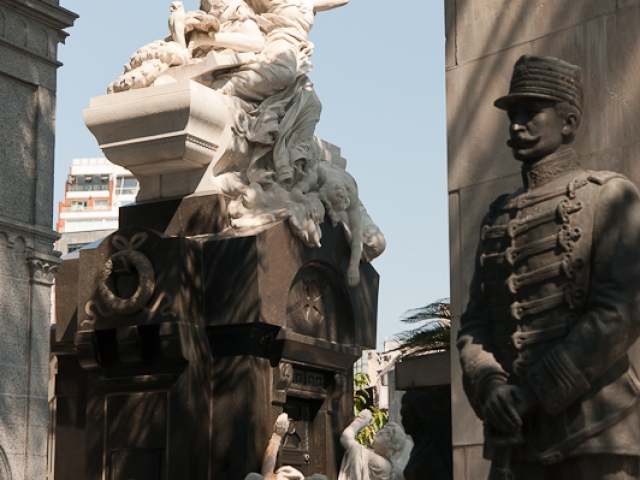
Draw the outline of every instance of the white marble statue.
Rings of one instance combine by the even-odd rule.
[[[338,480],[404,480],[403,471],[408,462],[413,443],[409,440],[400,426],[393,422],[388,422],[374,437],[373,451],[368,449],[357,442],[355,438],[357,433],[372,422],[371,412],[364,409],[344,431],[340,439],[342,445],[346,451],[341,466]]]
[[[274,426],[274,431],[268,445],[264,455],[260,474],[256,473],[251,473],[245,477],[245,480],[328,480],[326,476],[316,474],[310,477],[306,477],[298,470],[290,466],[283,466],[274,472],[279,448],[286,433],[290,425],[290,421],[287,414],[283,413],[278,417]]]
[[[131,58],[122,75],[108,87],[108,93],[114,93],[162,85],[190,78],[220,94],[220,101],[230,110],[229,133],[224,150],[209,167],[198,192],[221,193],[229,197],[228,205],[233,227],[240,232],[284,220],[288,221],[294,234],[309,247],[321,246],[320,225],[327,214],[334,226],[340,222],[352,249],[346,281],[351,287],[360,283],[359,261],[371,261],[385,249],[384,237],[359,201],[356,181],[344,170],[344,159],[329,159],[314,134],[321,112],[321,104],[307,75],[313,68],[310,60],[314,45],[307,39],[317,13],[346,5],[349,0],[202,0],[199,10],[186,12],[182,2],[172,1],[169,22],[170,36],[141,47]]]
[[[183,3],[179,1],[171,2],[171,15],[168,23],[172,38],[172,40],[178,43],[184,47],[186,47],[185,33],[186,19],[186,14],[184,8]]]

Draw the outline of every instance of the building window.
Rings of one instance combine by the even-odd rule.
[[[68,191],[94,191],[109,190],[109,175],[83,175],[77,176],[73,175],[69,175],[67,180],[68,186]]]
[[[138,181],[133,177],[118,177],[116,181],[116,195],[135,195],[138,190]]]
[[[94,203],[94,209],[97,210],[108,210],[109,206],[108,205],[108,200],[95,200]]]
[[[75,243],[73,244],[69,244],[67,247],[67,254],[77,250],[88,244],[89,243]]]
[[[73,200],[71,203],[71,211],[82,211],[87,209],[88,205],[88,201],[84,200]]]

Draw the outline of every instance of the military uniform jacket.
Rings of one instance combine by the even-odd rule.
[[[513,449],[513,459],[555,463],[567,456],[597,453],[640,455],[640,383],[626,353],[640,335],[640,196],[635,186],[620,174],[609,172],[588,172],[579,167],[573,149],[546,158],[530,170],[522,170],[526,188],[497,199],[484,219],[468,307],[462,317],[458,339],[465,391],[477,414],[482,418],[483,390],[489,380],[498,377],[510,383],[529,382],[541,406],[523,419],[524,444]],[[493,449],[485,442],[485,457],[494,458]]]

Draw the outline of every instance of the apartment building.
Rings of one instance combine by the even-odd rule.
[[[113,164],[104,158],[73,159],[65,184],[64,201],[59,203],[56,229],[62,236],[56,246],[63,254],[67,254],[112,233],[118,228],[118,215],[120,206],[134,201],[139,188],[137,180],[128,170]]]

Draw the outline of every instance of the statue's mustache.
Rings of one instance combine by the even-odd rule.
[[[516,148],[521,146],[525,146],[524,144],[538,143],[540,136],[532,136],[526,133],[517,133],[517,134],[508,139],[506,143],[511,148]]]

